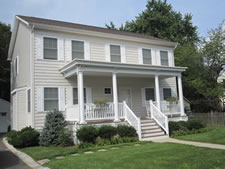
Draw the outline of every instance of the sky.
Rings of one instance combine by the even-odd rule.
[[[117,27],[124,23],[133,19],[146,8],[147,0],[1,0],[0,13],[0,21],[9,24],[13,25],[13,22],[15,15],[22,15],[46,18],[51,19],[66,21],[83,24],[98,26],[104,27],[106,23],[113,21]],[[167,2],[171,4],[176,11],[180,11],[182,14],[189,13],[193,14],[193,24],[197,26],[199,35],[205,37],[207,36],[207,32],[212,29],[217,27],[225,18],[225,0],[167,0]]]

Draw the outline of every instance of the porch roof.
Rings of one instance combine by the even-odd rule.
[[[66,78],[70,77],[74,75],[79,71],[88,72],[94,72],[115,73],[129,74],[150,75],[155,75],[176,76],[180,76],[182,72],[183,72],[188,68],[186,67],[179,67],[175,66],[173,67],[169,66],[149,65],[138,64],[118,63],[112,62],[96,61],[79,59],[75,59],[65,65],[61,68],[59,70]]]

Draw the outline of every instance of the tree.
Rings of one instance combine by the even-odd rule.
[[[10,25],[6,25],[6,24],[0,22],[0,71],[0,98],[2,98],[9,101],[10,95],[10,62],[8,61],[7,60],[9,44],[11,36]]]
[[[197,32],[197,27],[192,25],[192,15],[190,14],[186,14],[185,13],[184,18],[181,13],[174,10],[170,4],[168,4],[166,0],[160,1],[162,0],[149,0],[147,3],[146,8],[143,12],[136,17],[135,20],[129,21],[131,22],[127,21],[123,26],[122,24],[120,28],[115,28],[115,26],[112,21],[111,21],[109,25],[106,24],[106,27],[110,29],[117,29],[125,31],[140,33],[172,41],[177,42],[181,44],[190,43],[190,42],[194,43],[198,41],[199,40]]]

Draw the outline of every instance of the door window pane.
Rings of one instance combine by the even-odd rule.
[[[155,101],[155,97],[154,88],[145,88],[145,97],[146,101],[152,100]]]

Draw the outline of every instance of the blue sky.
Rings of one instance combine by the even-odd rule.
[[[0,13],[0,21],[8,24],[12,24],[16,14],[31,16],[41,17],[46,18],[67,21],[77,23],[99,26],[105,26],[105,23],[112,21],[118,26],[128,20],[134,19],[140,12],[144,10],[147,0],[1,0]],[[222,21],[225,17],[225,0],[167,0],[173,7],[176,11],[180,11],[182,14],[187,13],[191,13],[193,16],[193,23],[198,27],[198,31],[201,36],[206,36],[208,31],[213,28],[217,27]]]

